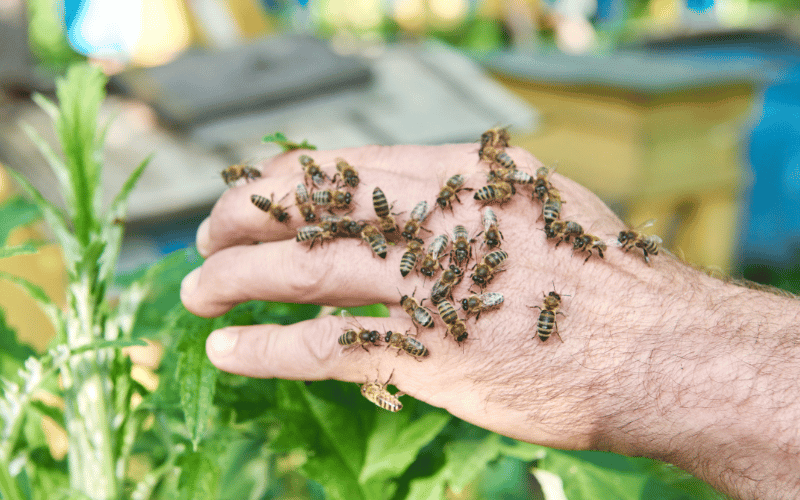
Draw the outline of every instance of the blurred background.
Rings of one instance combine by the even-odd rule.
[[[673,252],[698,266],[799,291],[800,229],[800,2],[789,0],[133,0],[0,0],[0,162],[27,175],[48,197],[59,199],[43,160],[19,126],[23,121],[52,136],[46,116],[29,99],[33,92],[53,93],[54,79],[70,62],[90,58],[113,76],[105,114],[114,120],[109,132],[105,183],[112,194],[142,157],[157,153],[132,199],[121,265],[124,271],[153,262],[166,253],[192,244],[196,227],[225,187],[218,173],[230,164],[263,159],[280,151],[260,138],[275,131],[326,148],[382,144],[476,141],[482,131],[496,125],[510,125],[512,141],[599,194],[632,226],[655,218],[653,229]],[[26,256],[33,278],[56,289],[61,271],[56,256]],[[5,176],[0,184],[0,197],[13,192]]]
[[[125,272],[154,262],[165,254],[193,244],[196,227],[225,188],[219,174],[229,164],[259,160],[279,152],[278,146],[262,143],[262,136],[278,131],[324,148],[379,144],[473,142],[490,126],[509,125],[513,142],[600,195],[631,226],[655,218],[651,231],[664,239],[664,246],[694,265],[800,293],[800,51],[800,3],[796,0],[319,0],[0,0],[0,202],[15,193],[3,169],[20,170],[51,200],[60,198],[45,163],[19,125],[27,122],[56,144],[47,116],[29,99],[35,91],[52,96],[55,78],[72,62],[89,58],[113,76],[103,114],[113,122],[108,134],[105,177],[108,193],[115,193],[130,171],[148,154],[157,153],[132,197],[120,271]],[[40,253],[2,260],[0,267],[39,283],[58,301],[63,295],[63,270],[57,248],[45,247]],[[41,312],[9,284],[0,282],[0,303],[22,339],[42,350],[49,338]],[[509,459],[488,474],[479,487],[491,498],[511,498],[526,478],[525,465]],[[44,236],[27,228],[8,243]]]

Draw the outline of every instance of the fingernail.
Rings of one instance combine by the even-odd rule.
[[[231,329],[221,329],[215,331],[210,334],[207,340],[207,353],[210,358],[220,358],[226,356],[232,352],[236,346],[239,334]]]
[[[183,280],[182,279],[180,294],[182,299],[190,296],[194,292],[197,287],[201,270],[201,267],[198,267],[185,276]]]
[[[198,228],[196,236],[196,245],[197,249],[201,256],[205,258],[209,256],[210,234],[210,228],[209,230],[210,223],[208,217],[201,222]]]

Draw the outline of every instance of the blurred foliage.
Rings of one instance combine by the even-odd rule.
[[[84,59],[84,57],[73,50],[68,41],[62,16],[64,7],[59,3],[52,0],[27,0],[28,14],[28,37],[31,50],[38,61],[47,69],[53,72],[60,73],[64,72],[69,65]]]

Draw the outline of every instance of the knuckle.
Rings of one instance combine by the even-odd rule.
[[[331,316],[324,316],[314,321],[316,331],[303,336],[304,346],[310,355],[313,362],[322,369],[331,363],[336,357],[338,344],[334,338],[340,334],[341,325],[337,317]]]

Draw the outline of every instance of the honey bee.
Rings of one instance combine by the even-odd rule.
[[[487,310],[500,305],[504,302],[504,297],[502,293],[496,292],[487,292],[479,295],[475,293],[467,298],[462,299],[462,309],[465,310],[468,318],[472,314],[476,314],[476,320],[479,319],[481,313]]]
[[[603,251],[607,249],[607,243],[598,237],[590,234],[584,233],[583,235],[577,236],[573,242],[573,251],[587,251],[588,255],[584,261],[585,264],[592,255],[592,250],[594,249],[599,253],[600,258],[604,258]]]
[[[649,220],[633,229],[629,230],[620,231],[617,239],[618,243],[626,252],[635,247],[642,248],[645,262],[650,264],[649,254],[657,255],[660,247],[663,242],[660,237],[653,235],[645,235],[639,231],[654,224],[655,220]]]
[[[363,224],[354,220],[347,215],[341,216],[329,214],[321,216],[319,225],[325,229],[329,230],[335,235],[347,237],[360,237],[363,228]]]
[[[516,193],[516,190],[512,184],[505,181],[496,181],[495,183],[489,184],[477,190],[473,196],[475,200],[487,203],[497,202],[501,205],[510,200],[512,195]]]
[[[346,328],[343,334],[338,339],[338,343],[343,346],[349,347],[354,346],[359,346],[366,351],[368,351],[366,345],[371,344],[376,347],[380,339],[380,334],[376,331],[371,331],[362,327],[355,319],[353,316],[345,311],[341,312],[342,317],[347,316],[356,323],[356,328]]]
[[[560,217],[562,202],[560,192],[551,187],[548,192],[548,194],[542,208],[542,216],[545,222],[545,226],[549,226],[554,221]]]
[[[393,214],[383,191],[377,186],[373,191],[373,204],[375,212],[379,219],[379,227],[384,234],[391,234],[399,231],[399,227],[393,216],[399,214]]]
[[[308,226],[305,226],[298,229],[296,235],[296,242],[302,242],[311,241],[311,245],[311,249],[317,241],[321,242],[325,240],[332,240],[335,236],[335,231],[332,231],[328,228],[323,227],[319,225],[312,225]]]
[[[502,233],[499,229],[496,215],[492,209],[487,207],[484,211],[482,220],[484,228],[483,232],[484,238],[484,243],[490,248],[500,247],[500,241],[503,237]]]
[[[253,167],[248,165],[240,164],[236,164],[228,167],[221,171],[221,175],[225,183],[231,188],[239,179],[244,179],[248,182],[261,177],[261,172]]]
[[[560,341],[561,338],[557,328],[556,317],[557,314],[565,315],[558,310],[561,304],[561,295],[552,290],[544,299],[543,307],[537,306],[530,306],[528,307],[538,309],[541,311],[538,318],[537,327],[537,333],[539,338],[543,342],[549,339],[552,333],[556,333]]]
[[[436,236],[430,245],[427,253],[421,262],[420,271],[424,276],[431,277],[436,273],[437,268],[441,268],[440,258],[444,255],[444,251],[449,242],[449,238],[445,233],[440,235]]]
[[[310,200],[308,192],[304,184],[298,184],[295,193],[296,205],[301,214],[306,222],[314,222],[317,218],[313,205]]]
[[[375,227],[370,224],[364,224],[361,233],[362,240],[368,243],[374,254],[385,260],[387,253],[387,247],[385,238],[381,232]]]
[[[419,326],[430,328],[433,327],[433,319],[428,309],[424,307],[414,299],[413,296],[402,295],[400,304],[404,311],[412,318],[413,322]]]
[[[537,169],[534,182],[534,186],[532,194],[532,198],[537,199],[540,201],[544,201],[552,187],[549,178],[558,166],[551,168],[543,166]]]
[[[428,203],[425,201],[421,201],[415,206],[410,215],[410,219],[405,223],[402,233],[403,238],[407,240],[411,240],[417,237],[421,228],[422,223],[428,215]]]
[[[308,155],[301,155],[298,159],[304,171],[306,183],[310,182],[314,185],[320,185],[328,178],[324,171],[322,171],[319,165]]]
[[[528,173],[522,170],[513,170],[506,173],[502,179],[510,183],[521,184],[532,184],[535,178]]]
[[[481,135],[480,142],[481,146],[479,150],[479,155],[482,159],[486,148],[504,148],[509,146],[510,137],[507,128],[496,127],[488,130]]]
[[[361,393],[364,397],[378,406],[388,411],[397,412],[402,409],[402,404],[398,398],[404,394],[401,391],[393,395],[386,389],[392,377],[391,374],[389,378],[385,383],[381,384],[377,381],[373,382],[365,381],[365,384],[361,386]]]
[[[491,281],[498,270],[497,268],[507,259],[508,255],[504,250],[494,250],[483,257],[480,263],[476,264],[474,268],[474,272],[471,276],[471,279],[482,288],[483,288]]]
[[[436,306],[442,300],[448,298],[452,298],[452,288],[459,283],[460,283],[463,277],[463,271],[455,265],[450,264],[449,269],[445,270],[440,277],[434,284],[431,290],[431,300]]]
[[[340,190],[322,190],[314,192],[311,196],[312,202],[316,205],[330,210],[335,209],[345,209],[349,208],[352,198],[352,194],[346,191]]]
[[[284,207],[278,203],[274,202],[274,194],[269,198],[256,194],[252,194],[251,197],[251,202],[258,208],[270,214],[275,219],[280,222],[284,222],[288,220],[290,216],[286,211]]]
[[[461,266],[467,263],[472,255],[472,245],[475,239],[469,239],[469,235],[466,229],[463,225],[456,225],[453,230],[453,244],[450,255],[450,262],[455,262],[457,266]]]
[[[425,357],[429,355],[429,350],[418,340],[414,337],[410,335],[397,332],[387,331],[384,340],[388,346],[396,348],[400,351],[404,351],[410,355],[416,357]]]
[[[511,171],[517,170],[517,167],[513,159],[506,152],[501,149],[486,146],[479,154],[480,159],[494,164],[501,168]]]
[[[334,177],[333,181],[335,181],[336,175],[340,175],[344,184],[353,188],[357,187],[359,183],[359,178],[357,170],[343,159],[341,158],[336,158],[336,165],[337,173]]]
[[[466,179],[462,174],[456,174],[449,178],[441,189],[437,198],[436,202],[443,210],[450,206],[452,212],[452,200],[454,199],[460,203],[462,202],[458,196],[458,192],[466,190],[467,191],[472,191],[472,188],[463,187]]]
[[[555,220],[545,227],[546,237],[550,239],[559,238],[555,246],[557,247],[560,243],[565,241],[569,243],[571,236],[577,238],[584,234],[583,229],[578,223],[571,221]]]
[[[407,276],[416,266],[418,258],[422,255],[424,248],[423,239],[415,238],[408,242],[406,250],[401,259],[400,268],[400,272],[403,277]]]
[[[464,321],[460,319],[453,305],[448,300],[443,300],[437,304],[439,314],[444,323],[448,325],[446,335],[449,334],[453,336],[459,343],[465,340],[468,335]]]

